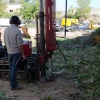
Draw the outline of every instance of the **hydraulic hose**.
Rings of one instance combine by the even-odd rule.
[[[65,55],[63,53],[59,47],[58,42],[57,44],[57,40],[56,42],[57,46],[64,59],[65,63],[65,66],[64,67],[61,71],[55,72],[51,69],[53,68],[52,65],[52,57],[51,60],[51,66],[49,70],[50,72],[56,75],[61,75],[64,71],[65,70],[67,65],[66,64],[67,64],[66,61]]]

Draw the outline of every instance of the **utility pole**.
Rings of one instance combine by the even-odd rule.
[[[66,38],[66,28],[67,16],[67,0],[66,0],[65,7],[65,33],[64,37]]]

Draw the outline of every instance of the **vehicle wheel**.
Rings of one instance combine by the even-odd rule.
[[[77,31],[76,30],[76,28],[74,28],[73,32]]]
[[[68,30],[68,32],[71,32],[71,30]]]
[[[79,31],[79,28],[76,29]]]
[[[60,28],[59,27],[58,32],[60,32]]]
[[[80,29],[76,28],[74,29],[77,31]]]
[[[66,32],[69,32],[71,30],[66,30]]]
[[[64,28],[59,28],[58,32],[61,32],[63,29]]]
[[[83,30],[86,31],[86,29]]]
[[[74,29],[71,29],[71,32],[74,32]]]
[[[62,32],[64,29],[62,27],[60,31]]]
[[[65,31],[65,27],[63,27],[62,29],[63,33]]]
[[[71,32],[75,31],[74,30],[74,26],[72,24],[70,27]]]

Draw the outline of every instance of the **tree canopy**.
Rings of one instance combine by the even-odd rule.
[[[17,1],[15,0],[9,0],[10,3],[15,3]]]
[[[62,15],[62,11],[60,10],[56,12],[56,18],[59,19],[60,19]]]
[[[68,16],[66,17],[71,18],[73,18],[75,13],[75,9],[77,9],[72,6],[70,6],[70,8],[68,10]]]
[[[91,5],[91,0],[77,0],[78,8],[76,10],[76,14],[74,14],[78,17],[87,17],[89,14],[91,10],[90,3]]]
[[[21,0],[20,2],[22,6],[20,10],[21,14],[23,19],[27,20],[31,20],[35,18],[35,16],[39,11],[39,1],[37,0],[30,0],[32,1],[28,0]]]
[[[4,14],[6,9],[6,4],[1,0],[0,1],[0,18],[3,17]]]

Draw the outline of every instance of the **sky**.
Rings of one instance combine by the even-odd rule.
[[[65,11],[65,8],[66,0],[56,0],[56,10],[59,11],[57,10],[64,11]],[[91,0],[91,2],[90,6],[96,8],[100,8],[100,0]],[[70,6],[77,7],[77,3],[76,0],[67,0],[67,10]]]

